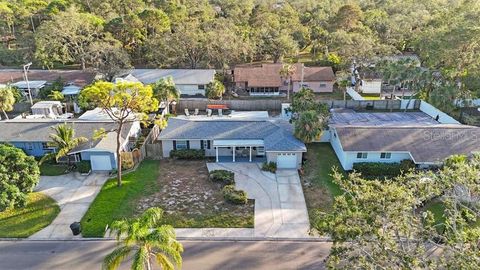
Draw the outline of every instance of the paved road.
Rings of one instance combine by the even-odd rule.
[[[320,242],[246,241],[182,241],[185,249],[184,256],[184,265],[183,269],[188,270],[192,269],[197,270],[212,269],[219,270],[226,269],[230,270],[243,269],[324,269],[323,260],[328,253],[329,243]],[[115,242],[110,241],[0,241],[0,269],[14,270],[19,269],[25,270],[30,269],[40,270],[45,269],[58,269],[79,270],[87,269],[91,270],[100,269],[103,257],[113,249]],[[129,265],[125,264],[120,269],[128,269]]]

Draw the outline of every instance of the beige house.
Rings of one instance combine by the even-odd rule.
[[[280,74],[283,64],[277,63],[275,64],[263,64],[256,66],[237,66],[232,72],[233,80],[236,88],[244,90],[253,96],[257,95],[261,96],[270,95],[280,95],[281,92],[287,92],[290,78],[283,78]],[[303,86],[311,89],[316,93],[328,93],[333,91],[333,85],[335,81],[335,77],[331,67],[307,67],[302,63],[293,64],[295,71],[291,78],[293,87],[293,92],[299,91]]]

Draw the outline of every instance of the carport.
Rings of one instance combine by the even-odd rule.
[[[232,149],[232,162],[236,162],[237,150],[241,150],[240,156],[245,157],[246,154],[244,150],[248,151],[248,162],[252,162],[252,154],[259,155],[265,155],[264,144],[263,140],[213,140],[213,146],[216,152],[216,162],[219,162],[219,151],[223,148]]]

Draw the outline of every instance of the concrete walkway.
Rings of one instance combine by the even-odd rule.
[[[226,229],[216,228],[194,229],[176,229],[177,237],[261,237],[284,238],[302,238],[309,237],[308,233],[310,225],[302,188],[298,174],[296,170],[278,170],[276,175],[271,173],[265,172],[260,170],[260,164],[250,163],[208,163],[207,166],[209,170],[223,169],[235,172],[235,179],[237,188],[246,191],[249,198],[255,200],[254,229]]]
[[[61,209],[59,214],[51,224],[28,238],[33,239],[70,239],[79,238],[82,236],[73,236],[69,227],[72,222],[80,221],[99,192],[108,177],[108,173],[93,173],[88,176],[83,176],[78,173],[71,173],[66,175],[56,176],[41,176],[40,181],[35,190],[45,194],[56,200]]]

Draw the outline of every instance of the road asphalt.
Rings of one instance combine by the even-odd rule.
[[[226,269],[230,270],[243,269],[273,269],[277,270],[286,269],[324,269],[324,259],[328,254],[331,244],[326,242],[266,241],[182,241],[185,251],[183,255],[183,270],[202,270],[212,269],[219,270]],[[24,270],[33,269],[37,270],[46,269],[87,270],[101,269],[101,264],[104,257],[113,250],[116,242],[111,240],[63,241],[39,241],[24,240],[20,241],[0,241],[0,270]],[[119,269],[129,269],[128,260]]]

